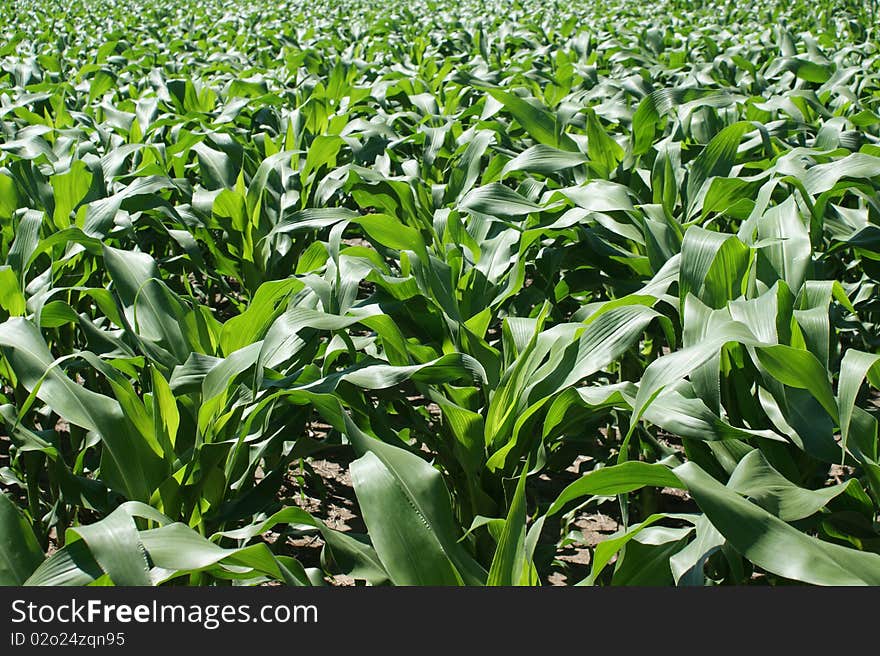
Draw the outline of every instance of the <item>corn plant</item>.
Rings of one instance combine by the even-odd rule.
[[[880,327],[880,119],[876,3],[613,1],[376,3],[360,0],[215,2],[94,0],[83,6],[21,0],[0,26],[0,585],[326,585],[344,577],[368,585],[546,585],[671,585],[880,584]],[[355,527],[338,526],[318,463],[329,460],[343,469]],[[600,512],[615,528],[589,536],[583,526]],[[322,546],[318,560],[307,555],[302,536]]]

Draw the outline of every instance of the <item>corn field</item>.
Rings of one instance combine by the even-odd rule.
[[[0,585],[474,585],[714,586],[719,585],[880,585],[880,50],[874,4],[845,1],[520,0],[506,1],[92,0],[82,3],[21,0],[0,13]]]

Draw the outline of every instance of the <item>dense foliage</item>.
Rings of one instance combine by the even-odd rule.
[[[0,584],[321,584],[340,574],[372,584],[544,584],[560,567],[571,583],[629,585],[782,584],[880,584],[878,409],[880,378],[880,59],[873,4],[833,2],[475,2],[235,0],[64,3],[22,0],[0,14],[0,481]],[[319,457],[347,463],[363,531],[338,531],[289,492],[292,479],[319,498],[323,479],[309,464]],[[578,522],[598,509],[618,522],[614,533],[588,542]],[[304,564],[290,538],[307,535],[324,544],[320,563]],[[559,558],[578,544],[590,559],[580,576]]]

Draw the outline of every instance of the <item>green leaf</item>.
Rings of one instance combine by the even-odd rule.
[[[104,262],[123,307],[125,316],[135,335],[145,343],[151,355],[167,366],[184,362],[192,351],[184,336],[181,325],[184,321],[185,309],[176,295],[163,283],[157,266],[153,258],[146,254],[104,246]],[[157,348],[150,349],[150,344]]]
[[[845,451],[848,443],[853,412],[858,394],[862,384],[866,377],[870,378],[876,388],[880,388],[880,355],[869,354],[855,349],[849,349],[844,353],[840,366],[840,372],[838,388],[838,396],[839,422],[841,438],[841,448]]]
[[[590,163],[601,178],[609,178],[611,174],[624,157],[624,151],[618,143],[608,135],[600,123],[593,109],[588,109],[586,113],[587,117],[587,130],[588,146],[587,151]]]
[[[395,218],[386,214],[372,214],[359,217],[353,221],[361,226],[367,235],[381,244],[387,247],[398,250],[410,250],[416,252],[420,257],[427,258],[427,252],[425,243],[418,230],[403,224]]]
[[[688,294],[692,294],[711,308],[720,308],[725,306],[728,301],[738,298],[744,293],[744,286],[747,280],[746,273],[750,263],[750,249],[734,236],[715,232],[695,226],[686,231],[682,245],[679,290],[682,309]]]
[[[70,423],[98,432],[106,448],[104,465],[102,469],[106,482],[117,489],[125,492],[129,499],[148,499],[166,470],[157,455],[145,442],[137,438],[120,405],[114,399],[91,391],[73,382],[61,372],[37,329],[25,319],[13,318],[0,325],[0,346],[23,386]]]
[[[26,310],[26,300],[20,289],[19,281],[19,277],[15,271],[6,264],[0,267],[0,305],[10,316],[20,316],[24,314]]]
[[[706,146],[692,164],[689,172],[686,190],[687,206],[687,216],[692,217],[701,209],[703,198],[709,187],[704,184],[714,177],[724,177],[728,176],[735,161],[738,148],[743,137],[750,127],[750,123],[743,121],[739,121],[721,130]]]
[[[531,202],[513,190],[500,183],[494,183],[472,190],[466,194],[460,203],[460,209],[467,211],[474,211],[506,219],[510,217],[517,217],[540,211],[542,207]]]
[[[667,517],[663,514],[652,514],[642,522],[603,540],[597,546],[592,555],[591,570],[589,576],[576,585],[593,585],[615,554],[629,542],[650,526],[660,520]]]
[[[227,356],[249,344],[261,340],[271,324],[286,308],[286,303],[293,294],[301,290],[304,286],[300,281],[291,278],[286,280],[264,282],[258,289],[245,310],[239,314],[228,319],[221,330],[219,341],[223,353]]]
[[[550,516],[559,512],[570,502],[586,496],[613,496],[634,491],[647,486],[660,487],[683,488],[682,484],[672,471],[665,465],[634,461],[629,461],[617,465],[600,468],[586,474],[565,488],[551,505],[546,514]]]
[[[830,501],[844,492],[850,483],[845,483],[816,490],[804,489],[792,483],[771,466],[762,452],[756,449],[742,458],[726,484],[729,488],[748,497],[764,509],[787,522],[799,520],[810,516],[817,512]]]
[[[503,178],[510,173],[518,171],[525,171],[549,176],[558,172],[587,163],[588,158],[580,153],[561,150],[545,144],[538,144],[527,149],[520,153],[506,164],[499,175]]]
[[[758,237],[762,240],[774,240],[758,250],[758,275],[770,287],[779,279],[784,280],[793,293],[797,293],[805,281],[811,261],[812,250],[808,231],[799,214],[794,197],[789,197],[781,204],[771,207],[762,217],[758,224]],[[765,273],[761,265],[765,262],[769,264],[771,272]]]
[[[519,478],[496,549],[489,572],[486,584],[490,586],[510,586],[530,583],[530,573],[533,567],[526,556],[526,511],[525,488],[529,468],[527,462]]]
[[[458,541],[459,536],[453,516],[450,497],[439,471],[417,456],[397,447],[376,440],[363,433],[346,417],[347,433],[356,449],[364,454],[351,465],[352,480],[364,520],[379,558],[395,585],[467,585],[482,584],[486,575]]]
[[[224,152],[209,147],[203,142],[199,142],[192,147],[192,151],[196,153],[202,182],[206,188],[211,190],[222,189],[232,189],[235,185],[238,172],[231,158]]]
[[[633,154],[638,155],[646,153],[652,146],[661,122],[661,118],[675,109],[683,105],[695,108],[706,105],[717,107],[728,105],[732,102],[731,96],[719,90],[682,87],[668,87],[653,91],[641,100],[633,116],[632,124],[633,146]]]
[[[836,422],[838,418],[838,407],[825,368],[811,352],[784,345],[773,345],[756,349],[758,359],[762,366],[775,378],[785,385],[796,388],[808,390]]]
[[[809,194],[817,195],[832,189],[842,178],[869,179],[880,176],[880,157],[862,153],[852,153],[845,158],[824,164],[820,164],[812,167],[807,171],[802,180],[804,188]]]
[[[146,550],[141,542],[136,528],[130,516],[124,508],[119,508],[102,520],[87,526],[79,526],[68,530],[67,541],[72,543],[76,539],[81,539],[86,542],[93,557],[116,586],[147,586],[151,584]]]
[[[653,526],[643,530],[627,543],[615,566],[612,582],[613,586],[666,586],[671,584],[673,580],[670,561],[673,556],[683,548],[692,529],[688,528],[670,528]]]
[[[32,574],[43,561],[43,554],[32,529],[14,504],[6,494],[0,493],[0,585],[7,586],[20,586]]]
[[[486,91],[501,104],[516,120],[537,143],[568,151],[577,152],[577,146],[571,138],[562,131],[558,118],[545,108],[537,107],[516,95],[494,88],[487,88]]]
[[[93,175],[84,162],[74,160],[68,172],[50,177],[55,203],[53,218],[55,224],[60,230],[71,225],[70,215],[85,198],[90,188]]]
[[[0,219],[11,219],[15,211],[19,206],[19,195],[16,187],[16,183],[7,175],[0,173]]]
[[[715,480],[696,464],[689,462],[675,468],[673,472],[685,485],[703,512],[734,549],[756,565],[774,574],[797,581],[819,585],[880,585],[880,555],[864,552],[819,540],[802,533]]]

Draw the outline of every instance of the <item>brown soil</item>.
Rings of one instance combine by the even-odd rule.
[[[366,533],[366,528],[361,518],[348,469],[351,460],[339,457],[338,461],[314,458],[309,460],[309,467],[320,480],[317,485],[310,485],[307,473],[298,467],[291,469],[285,487],[293,503],[322,521],[330,528],[341,532]],[[304,567],[321,568],[321,553],[325,543],[319,534],[286,536],[282,551],[297,558]],[[355,584],[355,580],[349,576],[338,575],[326,578],[331,585],[348,586]],[[305,487],[300,484],[300,476],[306,476]],[[271,537],[273,542],[281,536],[275,535]]]
[[[350,478],[349,466],[354,455],[341,451],[330,456],[309,459],[308,464],[318,481],[298,467],[291,469],[282,494],[286,502],[297,505],[336,530],[358,534],[366,533]],[[555,586],[573,585],[587,577],[590,570],[592,550],[601,542],[621,528],[618,504],[612,501],[597,506],[592,505],[575,513],[567,528],[578,537],[577,541],[557,551],[543,583]],[[530,505],[546,508],[566,486],[593,469],[595,463],[592,458],[581,456],[565,470],[551,475],[541,474],[529,482]],[[320,568],[324,540],[317,534],[285,535],[281,552],[295,557],[306,567]],[[682,490],[667,488],[659,492],[660,510],[670,512],[694,511],[695,507],[688,494]],[[540,543],[554,550],[561,528],[557,525],[545,525]],[[354,578],[339,575],[326,578],[330,585],[355,585]],[[330,427],[312,423],[312,432],[320,439]],[[282,537],[276,533],[263,536],[270,544]]]

